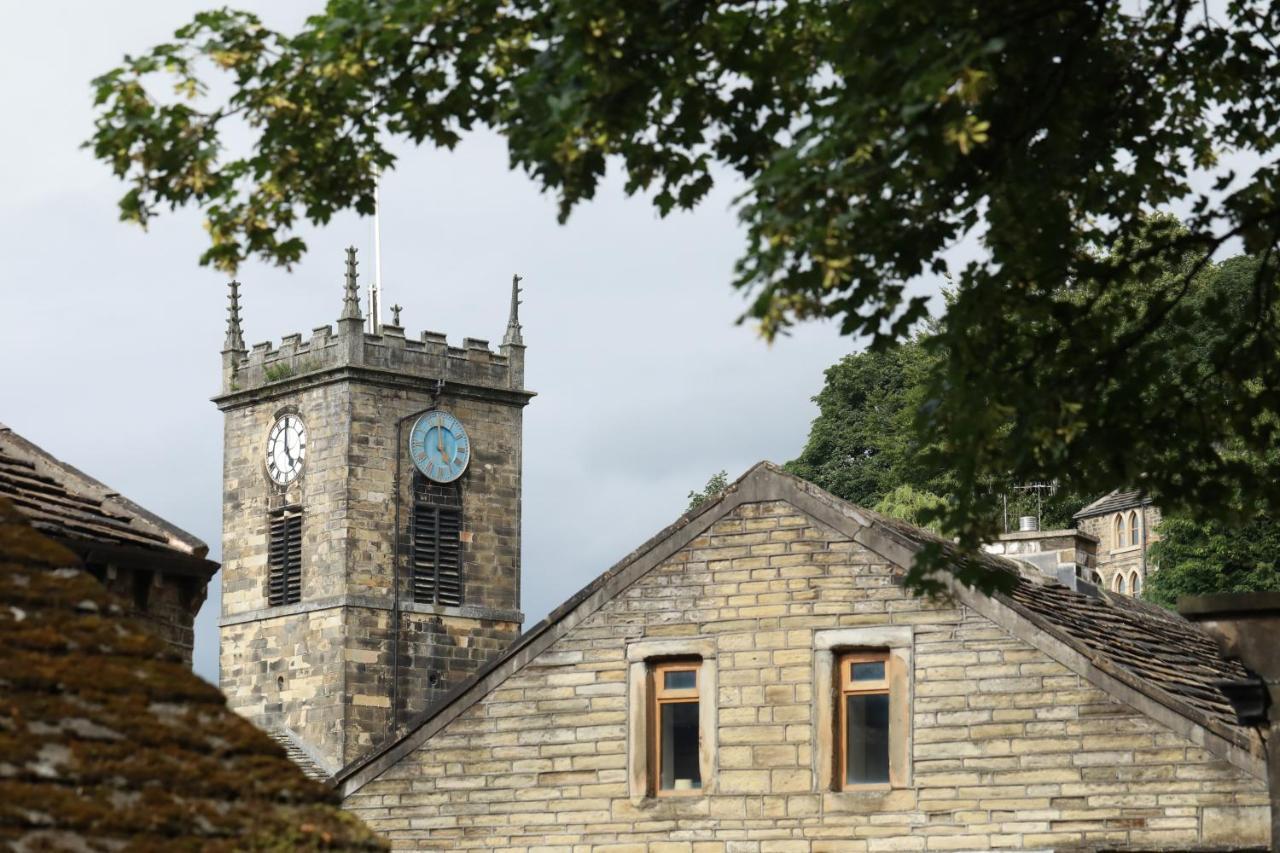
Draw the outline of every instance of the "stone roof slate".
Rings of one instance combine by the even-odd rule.
[[[1115,511],[1139,506],[1151,503],[1150,499],[1140,490],[1115,490],[1107,495],[1087,505],[1074,515],[1074,519],[1089,517],[1104,514]]]
[[[1175,613],[1126,597],[1102,593],[1100,598],[1074,591],[1027,565],[982,551],[968,557],[1013,577],[1012,591],[988,596],[952,583],[953,594],[970,606],[993,602],[1013,613],[1016,620],[1076,653],[1066,665],[1079,670],[1082,659],[1102,673],[1102,690],[1118,684],[1148,698],[1196,726],[1206,729],[1256,760],[1261,749],[1255,733],[1240,725],[1215,680],[1245,678],[1241,664],[1221,658],[1215,644],[1193,624]],[[335,780],[349,794],[403,753],[498,685],[564,633],[651,568],[654,552],[665,552],[702,531],[743,502],[784,499],[898,565],[907,567],[921,549],[931,545],[958,557],[954,543],[902,521],[857,507],[765,461],[756,465],[717,497],[691,510],[591,582],[518,639],[512,647],[408,723],[394,739],[335,774]]]
[[[207,560],[208,546],[197,538],[142,508],[102,483],[57,458],[0,423],[0,498],[4,498],[36,528],[85,557],[119,558],[122,553],[163,563],[165,568],[208,578],[218,569],[217,564]]]
[[[218,689],[199,678],[140,623],[123,617],[124,609],[69,550],[39,532],[6,500],[0,497],[0,847],[28,850],[204,850],[382,850],[371,830],[338,808],[332,790],[306,778],[269,737],[228,709]]]
[[[1235,713],[1214,681],[1245,679],[1248,673],[1239,662],[1224,659],[1209,636],[1182,615],[1132,597],[1098,590],[1096,595],[1075,591],[1022,563],[984,552],[975,556],[990,567],[1016,576],[1012,591],[992,595],[1040,630],[1051,634],[1112,675],[1118,675],[1130,685],[1244,747],[1248,743],[1247,730],[1238,724]],[[919,549],[930,543],[951,552],[955,545],[929,532],[867,510],[858,509],[883,529],[890,530]]]

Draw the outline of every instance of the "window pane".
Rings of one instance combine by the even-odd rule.
[[[701,788],[699,757],[699,706],[697,702],[665,703],[659,706],[660,718],[661,756],[660,786],[662,790],[688,790]]]
[[[879,681],[885,679],[885,665],[883,661],[873,661],[869,662],[850,662],[850,680],[855,682],[860,681]]]
[[[885,694],[846,695],[846,742],[847,746],[845,784],[859,784],[887,783],[889,779],[889,696]]]
[[[682,671],[664,671],[664,689],[674,690],[677,689],[696,689],[696,671],[692,670],[686,670]]]

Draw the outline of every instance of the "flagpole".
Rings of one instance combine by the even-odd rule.
[[[370,309],[370,321],[372,333],[377,334],[381,332],[381,291],[382,279],[381,256],[380,227],[380,170],[375,168],[374,204],[375,202],[374,221],[374,273],[369,295]]]

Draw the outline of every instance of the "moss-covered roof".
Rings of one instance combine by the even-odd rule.
[[[37,531],[6,501],[0,498],[0,847],[59,850],[382,850],[371,830],[337,807],[334,791],[306,778],[269,737],[229,710],[217,689],[203,681],[140,624],[124,618],[123,609],[92,576],[81,570],[77,556]]]

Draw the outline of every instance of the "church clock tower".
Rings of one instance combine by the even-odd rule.
[[[520,538],[522,411],[534,394],[524,389],[524,348],[518,319],[519,279],[513,279],[510,322],[498,353],[484,340],[466,338],[458,349],[435,331],[408,340],[398,321],[368,330],[359,305],[355,249],[347,249],[344,303],[336,328],[320,327],[305,341],[296,334],[246,350],[241,332],[237,283],[232,282],[220,394],[213,400],[224,414],[221,686],[232,708],[303,751],[330,773],[354,760],[507,647],[520,633]]]

